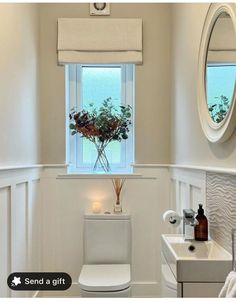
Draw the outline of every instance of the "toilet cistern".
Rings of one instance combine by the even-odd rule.
[[[80,288],[81,297],[130,297],[131,293],[131,287],[130,289],[131,279],[130,265],[131,261],[131,218],[129,214],[122,213],[116,214],[105,214],[86,214],[84,217],[84,264],[82,267],[78,281]]]

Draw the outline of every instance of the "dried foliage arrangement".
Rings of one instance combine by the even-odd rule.
[[[85,110],[77,111],[73,108],[71,111],[69,118],[70,118],[70,127],[72,135],[79,134],[90,141],[95,145],[97,152],[97,157],[93,169],[95,172],[99,164],[105,172],[110,172],[111,168],[108,160],[106,154],[106,147],[113,141],[120,141],[128,139],[129,126],[131,125],[131,106],[123,106],[123,105],[115,107],[112,102],[112,98],[108,98],[104,100],[100,108],[95,108],[93,104],[90,104],[89,110]]]
[[[208,109],[211,117],[214,122],[219,123],[225,118],[229,110],[230,105],[230,101],[229,100],[226,96],[222,95],[219,97],[215,97],[216,103],[215,103],[208,105]]]

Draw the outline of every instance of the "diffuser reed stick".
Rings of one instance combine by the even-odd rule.
[[[114,208],[114,212],[122,212],[122,209],[120,199],[121,192],[126,179],[124,178],[115,178],[113,179],[112,180],[113,186],[116,196],[116,200]]]

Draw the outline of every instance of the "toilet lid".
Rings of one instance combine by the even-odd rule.
[[[130,264],[100,264],[96,265],[83,265],[79,278],[79,284],[81,289],[88,291],[115,291],[122,290],[129,287],[131,279],[130,270]]]

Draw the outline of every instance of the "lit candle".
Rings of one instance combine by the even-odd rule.
[[[93,214],[94,213],[96,213],[97,214],[101,212],[101,203],[99,202],[93,202],[92,207]]]

